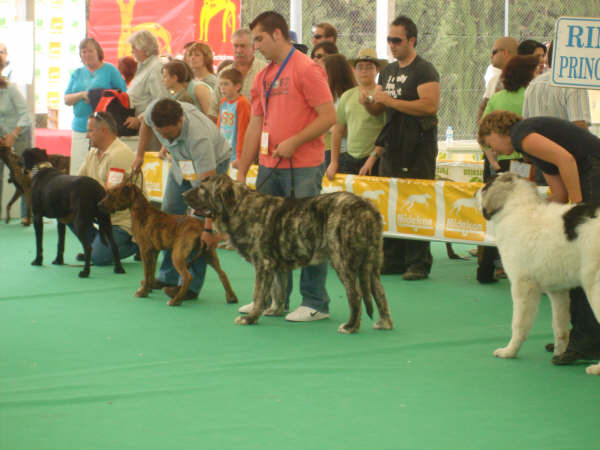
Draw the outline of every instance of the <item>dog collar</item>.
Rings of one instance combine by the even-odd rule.
[[[47,161],[46,161],[35,165],[31,171],[31,176],[35,176],[40,170],[53,167],[51,163]]]

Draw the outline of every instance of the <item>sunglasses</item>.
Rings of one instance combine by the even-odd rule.
[[[324,35],[318,34],[313,34],[313,38],[316,39],[320,39],[324,37]]]
[[[98,120],[102,121],[106,123],[106,118],[103,112],[95,112],[93,113],[92,113],[91,117],[97,120]]]
[[[498,53],[499,51],[503,51],[503,49],[493,49],[491,54],[494,55]]]
[[[401,44],[404,39],[402,38],[396,37],[392,37],[388,36],[387,39],[388,44],[394,44],[396,45]]]

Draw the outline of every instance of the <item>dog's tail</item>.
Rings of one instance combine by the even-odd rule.
[[[371,275],[373,268],[370,264],[365,264],[361,270],[359,276],[359,282],[363,300],[367,314],[372,320],[373,316],[373,304],[371,294],[372,290]]]

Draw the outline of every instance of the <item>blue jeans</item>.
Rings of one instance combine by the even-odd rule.
[[[180,186],[174,178],[170,170],[162,200],[162,211],[169,214],[184,215],[187,210],[187,205],[183,199],[182,194],[193,187],[189,181],[184,180]],[[176,285],[181,285],[181,278],[173,265],[171,257],[171,250],[163,251],[163,259],[156,279],[167,284]],[[190,265],[188,260],[188,265],[192,278],[188,289],[196,293],[200,292],[204,282],[207,262],[203,254]],[[226,173],[229,163],[229,159],[217,165],[216,172],[220,174]]]
[[[93,225],[89,231],[89,236],[92,248],[91,255],[91,263],[98,266],[101,266],[113,264],[113,256],[109,245],[102,242],[99,231]],[[113,237],[117,246],[119,253],[119,258],[124,259],[138,252],[138,246],[132,240],[131,235],[118,226],[113,225],[112,228]],[[72,224],[68,224],[69,229],[73,230]]]
[[[325,262],[318,265],[301,268],[300,291],[303,299],[301,305],[310,307],[324,313],[328,313],[330,299],[326,291],[326,277],[329,263]],[[292,169],[275,169],[259,166],[256,184],[259,188],[259,192],[282,197],[290,197],[291,185]],[[323,170],[322,165],[317,167],[297,168],[293,169],[294,187],[294,198],[314,197],[320,193]],[[286,298],[286,307],[289,307],[289,299],[292,288],[292,274],[291,271],[288,275],[288,290]]]

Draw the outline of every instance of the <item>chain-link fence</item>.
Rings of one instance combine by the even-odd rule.
[[[444,133],[448,125],[453,126],[455,139],[471,139],[475,137],[477,112],[482,99],[484,88],[483,76],[490,61],[490,52],[495,39],[504,35],[505,25],[505,0],[396,0],[391,17],[402,14],[413,18],[419,30],[417,50],[420,55],[434,64],[440,74],[441,86],[441,100],[439,112],[439,132]],[[321,22],[329,22],[338,28],[337,45],[340,51],[349,58],[355,56],[360,48],[367,47],[375,48],[376,2],[372,0],[303,0],[303,43],[311,47],[311,25]],[[508,0],[508,34],[520,41],[524,39],[534,39],[541,42],[550,41],[553,37],[556,19],[561,16],[597,16],[600,9],[600,0]],[[261,12],[272,9],[289,18],[290,0],[246,0],[242,7],[242,25],[246,26]]]

